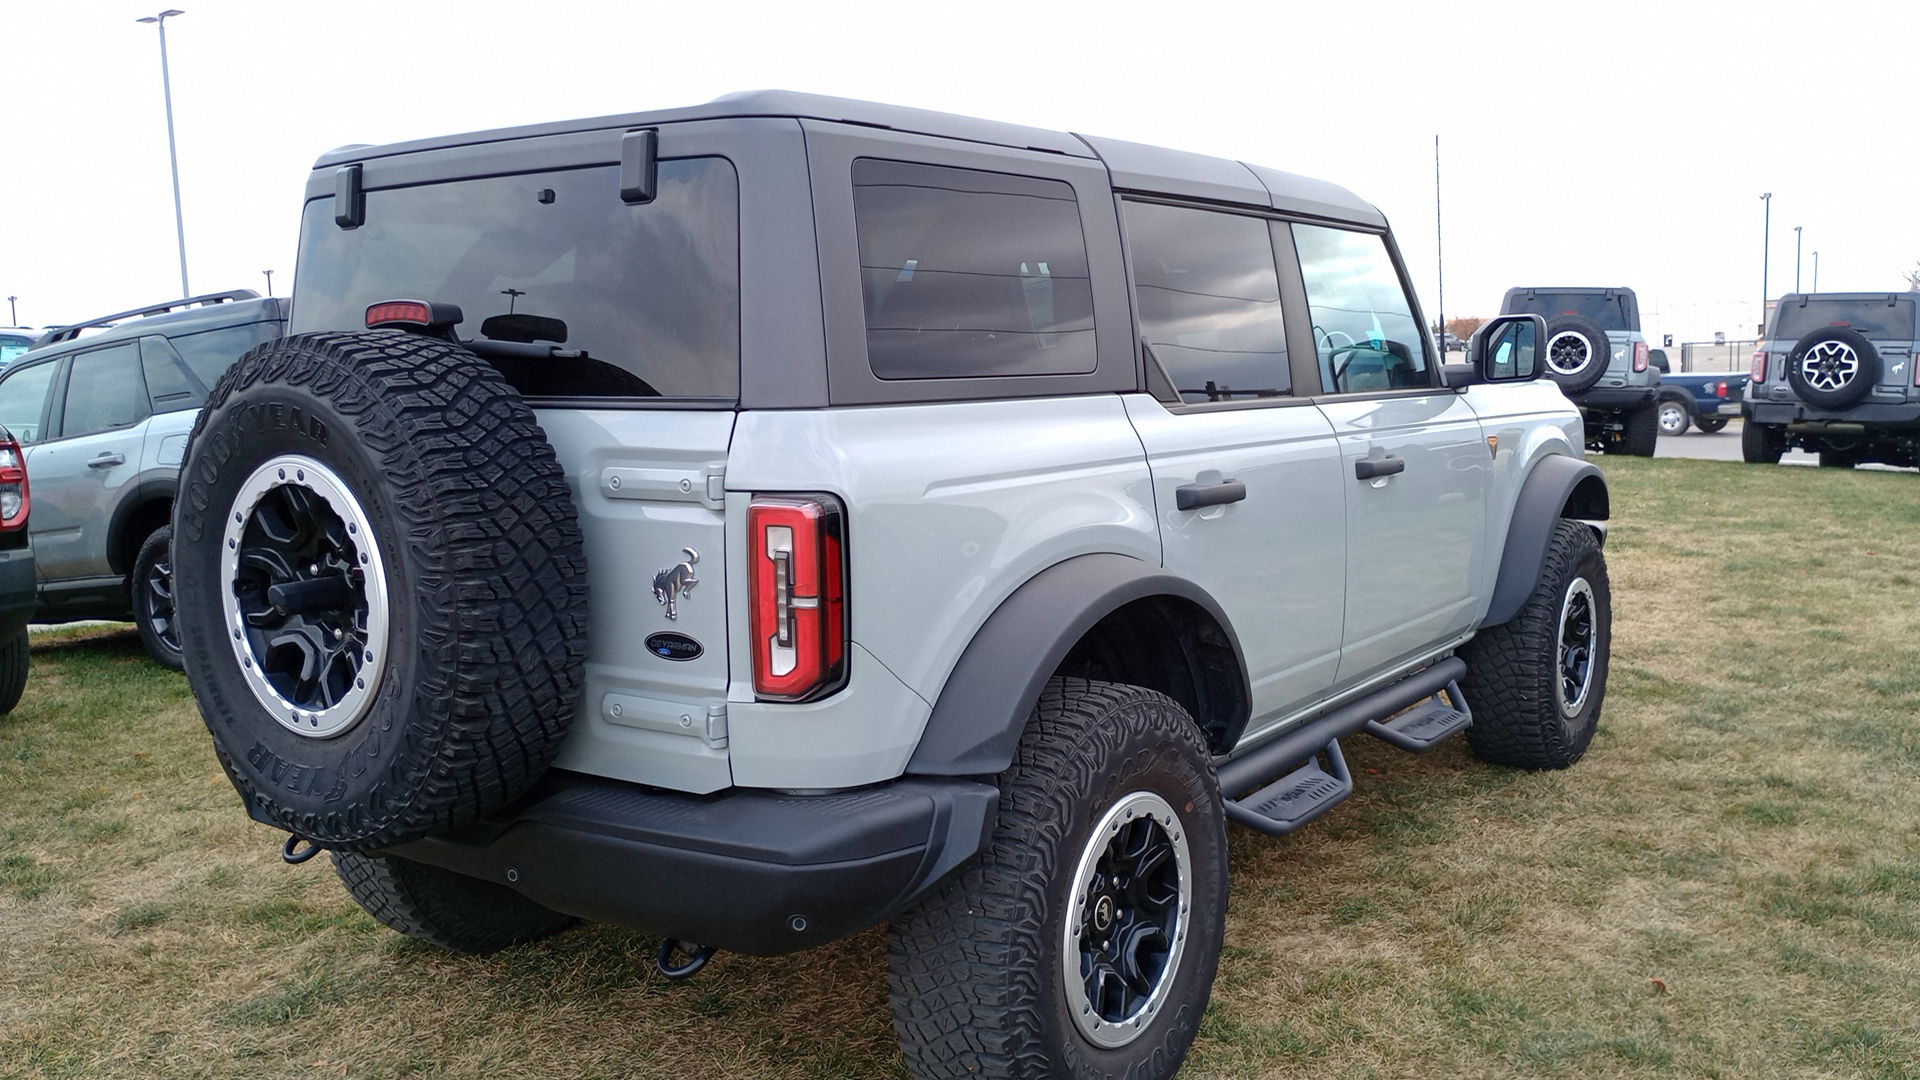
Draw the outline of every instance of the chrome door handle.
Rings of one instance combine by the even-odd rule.
[[[1355,462],[1355,474],[1357,479],[1364,480],[1394,475],[1404,471],[1405,463],[1402,458],[1395,456],[1388,456],[1380,459],[1360,459]]]
[[[1185,485],[1175,489],[1177,510],[1187,511],[1242,501],[1247,496],[1245,483],[1235,480],[1225,480],[1217,483]]]
[[[126,459],[123,453],[111,452],[104,452],[87,462],[88,468],[107,468],[124,464]]]

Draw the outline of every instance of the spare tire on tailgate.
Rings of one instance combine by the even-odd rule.
[[[1611,361],[1612,346],[1605,330],[1592,320],[1578,315],[1564,314],[1547,321],[1547,375],[1567,393],[1581,393],[1593,387],[1605,373]]]
[[[1881,372],[1880,356],[1871,341],[1858,331],[1848,327],[1821,327],[1808,332],[1797,341],[1788,355],[1786,366],[1788,382],[1795,393],[1807,404],[1826,409],[1844,409],[1865,397],[1879,380]]]
[[[524,795],[555,755],[580,700],[586,647],[587,581],[582,534],[564,472],[529,407],[492,367],[452,342],[393,331],[304,334],[263,345],[238,361],[216,385],[193,430],[174,520],[174,582],[185,667],[222,763],[254,818],[328,848],[368,851],[457,829]]]

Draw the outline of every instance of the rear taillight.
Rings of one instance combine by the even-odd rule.
[[[1632,370],[1637,373],[1646,371],[1649,363],[1649,347],[1644,341],[1634,344]]]
[[[751,572],[749,599],[755,693],[764,700],[799,701],[824,696],[843,686],[847,675],[847,653],[845,515],[837,499],[824,495],[755,496],[748,510],[749,549]]]
[[[0,441],[0,531],[11,531],[23,527],[28,519],[30,508],[30,493],[23,453],[18,443],[10,440]]]
[[[1726,381],[1722,380],[1717,383],[1716,395],[1721,398],[1727,397],[1728,393],[1728,385]]]
[[[1767,353],[1763,350],[1759,350],[1753,353],[1750,369],[1751,382],[1765,382],[1767,374]]]

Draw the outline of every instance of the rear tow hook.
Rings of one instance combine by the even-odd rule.
[[[669,938],[662,942],[657,959],[658,968],[662,975],[671,980],[679,981],[688,979],[701,970],[718,950],[712,946],[699,946],[690,950],[680,940]],[[676,953],[684,953],[687,957],[686,961],[675,963]]]
[[[281,854],[284,861],[290,865],[298,865],[311,859],[323,850],[322,846],[312,840],[290,833],[283,846]],[[303,842],[307,846],[299,847]]]

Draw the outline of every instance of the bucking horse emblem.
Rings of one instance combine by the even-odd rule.
[[[699,554],[694,548],[682,548],[688,559],[672,567],[658,572],[653,577],[653,594],[658,602],[666,607],[666,617],[670,620],[677,620],[677,600],[688,593],[699,583],[694,566],[699,562]]]

